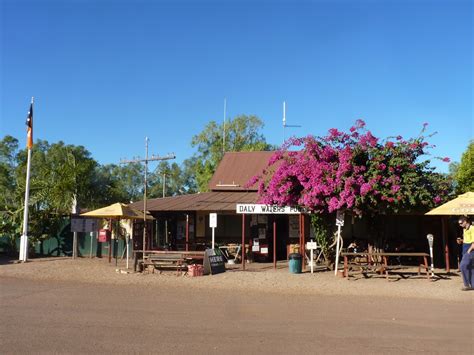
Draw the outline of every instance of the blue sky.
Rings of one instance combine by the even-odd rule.
[[[120,159],[144,155],[144,137],[150,137],[150,153],[161,155],[174,152],[179,163],[196,151],[190,146],[191,137],[200,132],[210,120],[223,121],[223,99],[227,97],[227,118],[241,114],[255,114],[265,121],[263,132],[269,143],[279,144],[283,141],[282,102],[287,102],[287,124],[303,126],[299,128],[287,128],[286,135],[323,135],[330,128],[348,129],[356,119],[362,118],[375,136],[382,137],[399,134],[405,137],[417,136],[424,122],[428,122],[430,131],[440,132],[429,141],[437,145],[432,154],[458,161],[473,135],[472,2],[458,0],[336,1],[131,1],[76,0],[68,1],[43,1],[1,0],[1,35],[0,138],[7,134],[17,137],[23,146],[26,139],[25,119],[31,96],[35,97],[35,137],[54,142],[61,140],[69,144],[84,145],[101,164],[118,163]],[[434,161],[440,171],[447,171],[447,164]]]

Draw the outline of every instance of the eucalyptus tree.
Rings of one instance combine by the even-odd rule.
[[[134,202],[143,198],[144,180],[144,169],[142,164],[138,163],[130,163],[123,165],[109,164],[98,167],[98,183],[101,184],[101,190],[107,202],[110,203],[118,202],[127,203]]]
[[[239,115],[224,124],[220,124],[215,121],[210,121],[203,130],[192,138],[191,146],[197,148],[197,152],[193,157],[193,168],[197,186],[200,191],[207,191],[209,182],[223,156],[224,152],[273,150],[273,147],[267,143],[265,137],[259,132],[264,126],[263,121],[255,115]]]
[[[181,166],[175,162],[171,163],[167,161],[161,161],[153,171],[149,174],[149,197],[153,198],[167,196],[173,196],[192,193],[196,192],[196,188],[194,180],[194,175],[192,169],[193,161],[188,159],[183,162]]]

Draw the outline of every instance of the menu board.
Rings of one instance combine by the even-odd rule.
[[[204,270],[204,275],[212,275],[225,272],[225,260],[221,250],[218,248],[213,249],[208,249],[205,251],[203,264]]]

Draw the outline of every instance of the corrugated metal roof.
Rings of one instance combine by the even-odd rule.
[[[214,174],[209,183],[209,189],[212,191],[257,191],[257,185],[247,188],[246,185],[252,177],[263,172],[267,165],[270,158],[275,152],[271,151],[254,151],[252,152],[229,152],[225,153]]]
[[[174,211],[229,211],[236,212],[236,203],[256,203],[258,199],[258,194],[255,192],[244,192],[226,191],[224,192],[209,192],[187,195],[183,195],[171,197],[160,198],[148,200],[147,205],[147,210],[151,212]],[[129,205],[136,209],[143,210],[143,200]]]

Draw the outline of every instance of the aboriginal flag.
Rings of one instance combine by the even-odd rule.
[[[26,122],[27,128],[27,145],[26,145],[28,149],[31,149],[33,145],[33,103],[31,103]]]

